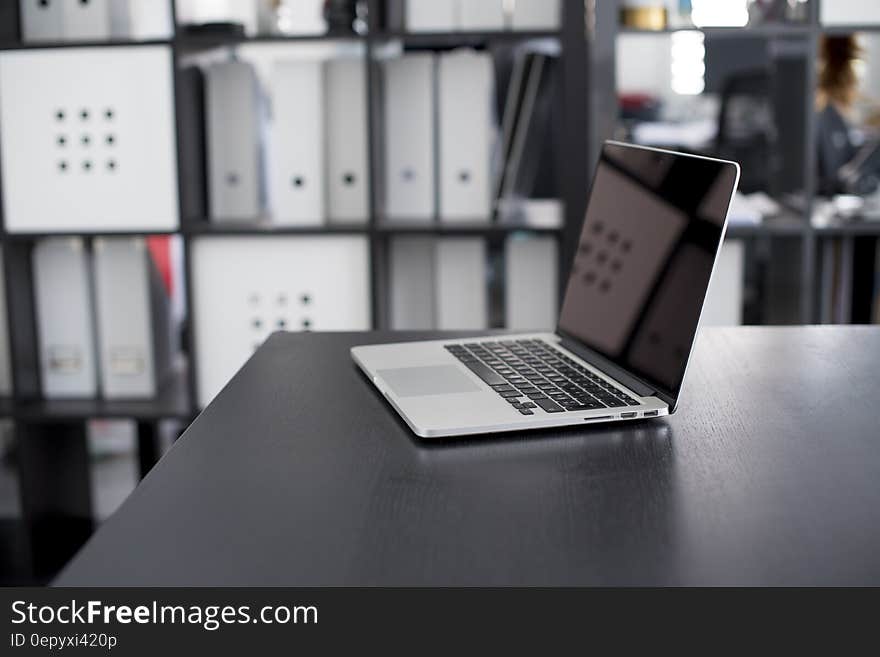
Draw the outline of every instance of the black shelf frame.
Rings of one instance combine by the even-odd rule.
[[[152,46],[165,46],[172,42],[168,39],[148,39],[144,40],[124,39],[114,39],[97,41],[86,40],[66,41],[24,42],[0,42],[0,51],[27,50],[57,50],[91,48],[145,47]]]
[[[226,223],[220,224],[207,221],[200,221],[190,223],[182,227],[180,234],[187,236],[259,236],[302,235],[362,235],[367,234],[371,231],[366,224],[350,224],[305,226],[299,225],[283,225],[264,223]]]
[[[880,31],[880,23],[873,23],[871,24],[857,24],[847,25],[843,24],[835,25],[819,25],[820,31],[825,34],[832,35],[859,33],[870,33]]]
[[[168,378],[159,385],[158,394],[155,398],[146,400],[138,399],[97,399],[91,398],[75,399],[55,399],[3,400],[0,404],[0,417],[32,423],[76,422],[92,419],[134,419],[138,421],[157,421],[165,419],[173,419],[189,422],[196,416],[189,392],[188,378],[188,368],[182,366],[170,374]]]
[[[291,35],[235,35],[189,34],[183,33],[175,36],[172,40],[174,46],[179,52],[188,54],[200,51],[222,48],[233,48],[243,45],[255,44],[280,45],[338,42],[365,42],[368,36],[353,33],[349,34],[313,34]]]
[[[816,236],[826,238],[851,237],[880,237],[880,221],[874,220],[856,220],[848,223],[841,223],[825,225],[814,225],[812,230]]]
[[[698,27],[691,25],[671,27],[655,30],[620,27],[617,33],[632,35],[646,35],[669,34],[687,31],[698,31],[711,38],[740,37],[745,33],[755,36],[774,37],[806,36],[812,32],[812,26],[808,23],[770,23],[741,27]]]

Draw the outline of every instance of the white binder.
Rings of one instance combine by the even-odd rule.
[[[863,0],[826,0],[820,3],[820,23],[824,25],[863,25],[880,23],[880,4]]]
[[[559,29],[561,20],[561,11],[560,0],[515,0],[513,5],[512,24],[512,29],[520,31],[549,30]]]
[[[441,55],[438,79],[439,203],[439,215],[442,222],[488,222],[491,218],[491,152],[493,133],[492,118],[493,66],[490,54],[462,51]]]
[[[558,260],[557,243],[554,237],[533,237],[511,236],[506,239],[505,250],[505,325],[507,329],[522,330],[554,330],[558,317]]]
[[[170,368],[169,339],[170,328],[169,301],[151,259],[145,240],[141,238],[99,238],[94,241],[95,301],[102,395],[108,399],[127,398],[152,398]]]
[[[0,249],[0,396],[11,396],[13,387],[12,384],[12,368],[10,354],[10,350],[8,328],[8,313],[6,299],[4,262],[2,249]]]
[[[84,3],[80,0],[49,0],[49,2],[60,2],[62,7],[63,32],[66,40],[105,40],[111,38],[111,0],[88,0]]]
[[[419,53],[388,60],[384,63],[385,79],[385,197],[387,217],[392,220],[403,221],[431,222],[435,215],[435,171],[434,140],[435,56],[428,53]]]
[[[129,25],[128,36],[135,40],[168,39],[172,33],[173,20],[171,14],[171,4],[167,2],[156,2],[156,0],[126,0],[128,5]]]
[[[325,221],[323,69],[321,62],[316,60],[280,61],[273,65],[271,77],[272,118],[271,203],[274,223],[289,225],[319,225]]]
[[[0,154],[2,158],[4,221],[8,232],[115,232],[174,231],[178,226],[178,189],[172,53],[168,45],[145,45],[137,47],[93,47],[30,49],[0,52]]]
[[[474,330],[488,328],[488,301],[487,278],[486,245],[483,238],[465,238],[451,237],[439,239],[437,243],[435,267],[437,328],[443,330]]]
[[[503,30],[505,26],[504,0],[458,0],[459,26],[463,31],[494,30]]]
[[[19,0],[22,37],[25,42],[52,41],[60,41],[64,38],[62,0],[51,0],[47,2],[43,0]]]
[[[194,314],[198,397],[198,404],[205,406],[269,335],[276,330],[364,330],[370,328],[369,252],[367,239],[362,236],[283,236],[259,237],[201,237],[192,243],[192,310]]]
[[[367,138],[368,126],[364,61],[358,58],[328,60],[325,67],[327,132],[327,191],[328,217],[331,222],[346,223],[365,223],[369,215],[369,172]]]
[[[459,0],[406,0],[405,13],[406,29],[410,32],[442,32],[455,30],[458,23],[457,14]]]
[[[45,398],[95,397],[97,393],[97,380],[93,322],[90,265],[83,241],[79,238],[52,238],[39,241],[34,247],[32,260],[42,391]]]
[[[258,33],[258,4],[256,0],[175,0],[178,24],[200,24],[216,22],[230,22],[242,24],[246,34],[250,36]],[[303,0],[295,0],[295,4],[299,4]],[[149,0],[153,3],[158,0]]]
[[[744,243],[740,240],[724,240],[718,260],[713,271],[711,281],[701,315],[701,326],[734,326],[742,324],[745,258]]]
[[[205,71],[206,121],[210,211],[213,219],[219,221],[254,221],[262,213],[261,148],[259,121],[259,90],[255,69],[249,64],[238,60],[209,65]]]
[[[277,32],[279,28],[278,21],[279,13],[283,16],[284,25],[283,30],[285,34],[301,35],[310,34],[316,34],[321,35],[326,34],[328,26],[323,14],[324,0],[296,0],[292,2],[286,2],[279,8],[277,0],[255,0],[264,6],[257,10],[264,15],[268,14],[271,24],[261,31],[272,32]]]
[[[396,237],[390,241],[390,321],[392,330],[426,330],[436,327],[435,273],[434,269],[435,261],[436,239],[428,237]]]

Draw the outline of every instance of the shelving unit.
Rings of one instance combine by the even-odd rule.
[[[816,194],[816,117],[813,109],[816,92],[816,67],[820,40],[823,35],[880,32],[879,24],[825,25],[820,23],[820,0],[809,0],[807,20],[801,24],[772,23],[741,28],[713,27],[700,28],[683,26],[659,30],[642,30],[620,27],[618,20],[619,0],[614,0],[601,6],[596,31],[605,33],[606,37],[593,39],[601,48],[595,57],[614,62],[617,35],[652,35],[699,30],[708,39],[733,38],[746,35],[774,41],[796,42],[803,50],[806,93],[802,105],[804,113],[803,141],[805,145],[803,163],[803,207],[798,211],[787,211],[780,217],[770,218],[755,226],[734,225],[728,229],[728,238],[754,240],[760,238],[764,240],[795,239],[800,242],[800,269],[798,279],[800,303],[799,321],[803,323],[822,322],[818,300],[814,292],[820,285],[820,264],[818,256],[826,240],[844,237],[865,236],[880,237],[880,222],[848,223],[825,227],[816,227],[811,222]],[[616,93],[615,89],[606,87],[593,89],[593,93]],[[597,139],[602,137],[602,128],[597,128]]]
[[[364,236],[369,248],[372,327],[388,328],[387,260],[390,238],[406,235],[485,237],[492,257],[498,253],[506,236],[524,232],[558,239],[560,272],[570,257],[572,243],[585,208],[589,163],[587,84],[584,64],[589,56],[586,31],[585,3],[578,0],[563,0],[563,27],[560,31],[516,32],[509,31],[412,34],[386,30],[378,21],[381,0],[370,0],[368,33],[289,36],[243,36],[221,37],[187,34],[175,29],[168,39],[0,44],[0,51],[19,50],[165,46],[169,49],[175,72],[175,89],[179,92],[182,59],[216,50],[233,50],[243,46],[291,46],[334,43],[362,44],[366,79],[369,162],[377,170],[381,145],[381,111],[378,93],[377,50],[398,42],[403,49],[446,50],[458,47],[484,48],[494,43],[515,43],[538,39],[554,39],[562,50],[559,92],[567,110],[558,126],[560,195],[565,207],[564,224],[553,229],[496,223],[420,225],[383,221],[377,199],[381,176],[372,174],[369,195],[369,214],[363,222],[312,226],[214,222],[209,216],[187,216],[182,193],[178,194],[179,229],[155,232],[129,231],[7,233],[0,206],[0,243],[3,249],[14,396],[0,399],[0,416],[13,422],[19,437],[21,484],[27,537],[31,540],[35,572],[51,571],[87,537],[92,525],[90,496],[82,490],[89,480],[84,423],[93,418],[130,418],[137,423],[142,469],[145,473],[157,457],[157,422],[169,419],[189,423],[199,411],[196,390],[192,254],[193,242],[203,237]],[[189,362],[162,385],[155,400],[111,401],[100,399],[50,400],[41,398],[31,263],[33,245],[43,237],[147,236],[152,235],[177,235],[183,243],[188,321],[182,346]],[[68,550],[44,552],[45,545],[55,540],[55,529],[72,526]],[[181,126],[177,125],[177,159],[180,164]],[[489,295],[495,304],[504,302],[497,289]],[[182,173],[178,169],[178,188],[183,191]],[[169,0],[173,17],[177,14],[174,0]],[[179,115],[179,97],[174,101]],[[498,308],[490,316],[499,317]]]
[[[405,48],[442,49],[467,46],[482,47],[494,42],[519,42],[536,39],[579,40],[571,47],[575,52],[586,53],[585,35],[582,30],[522,32],[505,31],[438,33],[410,33],[385,30],[375,22],[381,0],[371,0],[368,34],[217,36],[192,35],[176,31],[170,38],[145,41],[116,40],[100,42],[15,43],[0,45],[0,50],[31,49],[166,45],[171,48],[176,72],[183,56],[196,52],[258,44],[287,45],[336,42],[364,43],[368,96],[370,161],[375,163],[380,146],[375,135],[378,130],[375,48],[393,41],[400,41]],[[159,232],[121,231],[103,231],[99,233],[9,233],[3,230],[0,237],[7,249],[28,249],[35,240],[50,236],[88,237],[105,236],[180,235],[186,242],[199,236],[362,235],[369,239],[372,259],[376,261],[378,245],[392,236],[425,234],[433,236],[460,235],[498,237],[521,232],[562,236],[565,227],[549,228],[494,223],[454,224],[436,223],[429,225],[381,221],[376,201],[377,176],[372,177],[370,213],[363,223],[304,226],[277,225],[268,222],[216,223],[209,217],[186,217],[181,204],[180,230]],[[9,409],[27,403],[30,417],[46,406],[32,403],[38,391],[28,386],[6,405]],[[564,23],[584,24],[583,7],[577,2],[566,2]],[[131,408],[137,415],[156,416],[163,414],[163,403],[151,408],[148,401]],[[6,273],[13,278],[20,278],[18,270],[29,258],[12,258]],[[92,408],[99,417],[106,406],[81,402],[81,417],[89,417],[85,409]],[[574,162],[580,161],[581,168],[568,177],[582,181],[586,175],[584,158],[575,156]],[[574,212],[582,203],[575,199],[565,205],[575,208],[566,217],[577,217]],[[569,76],[564,85],[577,87],[578,80]],[[373,324],[382,328],[382,322],[376,319],[383,312],[376,312]],[[383,296],[373,285],[373,298]],[[191,355],[193,345],[188,343],[186,351]],[[173,415],[183,416],[179,407]],[[197,410],[193,407],[188,415],[193,416]],[[579,141],[586,143],[585,133]],[[562,43],[564,52],[569,44]],[[10,307],[10,314],[18,312]]]

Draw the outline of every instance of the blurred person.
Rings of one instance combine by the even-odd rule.
[[[857,71],[857,64],[863,52],[856,35],[826,36],[821,40],[819,56],[816,107],[818,114],[817,126],[818,170],[818,192],[825,195],[844,193],[868,194],[875,192],[880,184],[880,151],[876,140],[863,145],[856,144],[852,136],[852,116],[854,106],[859,97],[859,77]]]

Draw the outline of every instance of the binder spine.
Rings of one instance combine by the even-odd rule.
[[[33,261],[41,372],[42,393],[45,398],[94,397],[97,393],[97,376],[95,334],[93,323],[92,282],[90,259],[83,241],[78,238],[49,238],[37,243],[33,253]]]
[[[46,3],[39,0],[19,0],[20,16],[22,32],[22,36],[25,42],[61,41],[64,37],[62,6],[59,1]]]
[[[369,213],[368,193],[370,182],[367,136],[369,127],[368,123],[366,81],[363,61],[359,58],[348,58],[328,61],[325,67],[327,131],[327,203],[330,222],[349,223],[366,223]]]
[[[385,191],[386,213],[389,219],[397,221],[430,222],[435,218],[436,198],[435,128],[436,62],[434,55],[419,53],[405,56],[384,62],[385,104]]]
[[[493,65],[490,55],[478,53],[465,52],[442,55],[440,59],[438,81],[438,95],[439,211],[441,222],[490,222],[492,209],[491,186],[491,166],[493,133]]]
[[[207,127],[209,171],[209,193],[212,218],[219,221],[253,221],[259,218],[263,209],[263,199],[261,173],[262,163],[260,129],[259,125],[260,113],[259,89],[255,71],[249,64],[237,60],[208,66],[206,73]]]
[[[323,106],[324,94],[324,71],[320,61],[277,61],[272,70],[272,139],[271,184],[272,209],[275,223],[295,225],[320,225],[326,220],[325,154],[324,143],[325,115]]]

